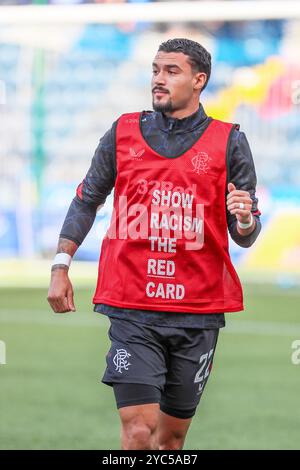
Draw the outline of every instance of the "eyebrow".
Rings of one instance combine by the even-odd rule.
[[[176,64],[166,64],[165,66],[167,69],[174,68],[178,69],[179,70],[183,70]],[[152,64],[153,67],[158,67],[158,64],[154,62]]]

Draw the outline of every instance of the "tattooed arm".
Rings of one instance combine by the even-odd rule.
[[[115,150],[114,146],[116,122],[112,127],[102,138],[96,150],[90,167],[82,183],[78,186],[76,196],[71,203],[62,228],[58,244],[57,253],[65,253],[73,257],[76,251],[85,238],[92,226],[96,216],[97,208],[101,207],[110,193],[114,185],[116,176],[115,155]],[[75,311],[73,288],[68,273],[69,267],[63,264],[55,264],[52,268],[50,285],[48,293],[48,301],[55,313],[62,313]]]

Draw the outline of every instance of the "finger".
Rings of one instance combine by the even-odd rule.
[[[62,313],[65,312],[70,311],[69,305],[68,302],[67,292],[66,295],[63,297],[62,302],[62,307],[61,311]]]
[[[59,314],[67,313],[70,311],[66,309],[63,310],[59,310],[54,313]]]
[[[68,304],[63,301],[63,298],[57,297],[48,297],[48,299],[47,299],[54,313],[65,313],[69,311]]]
[[[244,210],[247,208],[248,210],[252,210],[252,201],[247,203],[248,202],[244,201],[238,200],[240,201],[234,202],[231,201],[227,202],[227,210],[237,209],[241,209]]]
[[[244,217],[249,217],[251,212],[251,211],[244,209],[246,210],[240,209],[234,209],[230,211],[230,214],[239,215],[243,216]]]
[[[228,210],[230,211],[234,209],[235,209],[248,210],[250,213],[252,206],[252,204],[245,204],[244,202],[244,207],[245,208],[241,209],[240,204],[241,203],[232,203],[234,204],[229,204],[227,207]]]
[[[59,296],[61,297],[57,297],[55,304],[56,309],[55,312],[58,313],[64,313],[68,311],[69,311],[67,299],[66,297]]]
[[[76,311],[76,309],[74,303],[74,296],[73,289],[69,289],[67,293],[67,299],[68,307],[70,310],[71,311]]]
[[[238,201],[240,202],[236,202],[227,204],[227,209],[230,210],[238,209],[242,210],[246,210],[250,212],[252,209],[252,203],[248,204],[244,202],[240,201],[242,202]],[[242,208],[241,206],[242,204]]]
[[[246,195],[233,195],[229,198],[227,199],[227,203],[238,202],[236,203],[244,202],[242,203],[252,204],[252,200],[249,196],[248,194]]]
[[[53,307],[55,313],[59,313],[59,303],[58,305],[57,301],[53,302],[54,309]]]
[[[232,198],[235,197],[241,197],[250,198],[249,192],[241,190],[235,190],[235,191],[228,194],[227,195],[227,200]]]
[[[234,184],[230,182],[229,184],[228,182],[228,191],[229,193],[235,190],[236,190],[236,188]]]
[[[56,298],[50,297],[47,298],[49,304],[54,312],[56,313],[58,308],[57,301],[56,303]]]

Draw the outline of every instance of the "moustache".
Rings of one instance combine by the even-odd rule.
[[[160,92],[169,93],[169,91],[165,89],[156,87],[152,89],[152,93],[157,92],[155,91]]]

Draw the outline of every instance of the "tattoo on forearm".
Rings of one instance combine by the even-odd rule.
[[[70,268],[66,265],[62,264],[56,264],[52,266],[51,271],[51,272],[55,272],[53,271],[64,269],[62,270],[68,271],[69,269]]]
[[[59,238],[57,250],[57,253],[66,253],[73,257],[78,247],[76,243],[71,240],[64,238]]]

